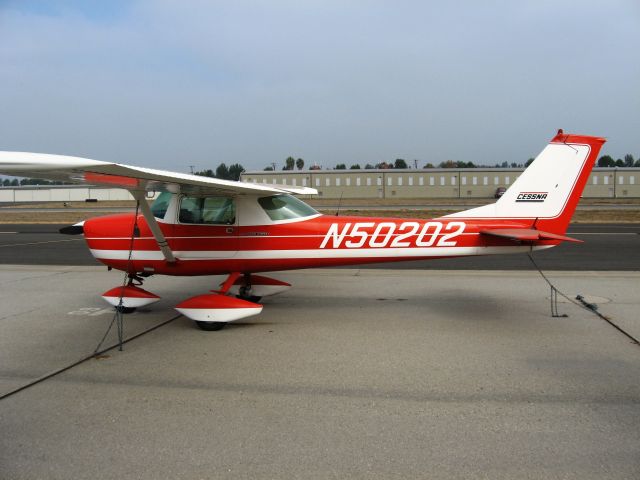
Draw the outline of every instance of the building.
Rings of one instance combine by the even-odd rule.
[[[334,170],[256,171],[243,172],[241,181],[271,185],[276,184],[317,188],[320,198],[336,199],[341,198],[377,199],[410,198],[492,198],[499,187],[508,188],[525,169],[519,168],[474,168],[470,169]],[[0,203],[44,202],[53,201],[63,202],[92,200],[97,201],[134,200],[128,191],[122,189],[76,185],[53,186],[49,185],[14,187],[0,187]],[[582,197],[593,198],[640,198],[640,168],[594,168]]]
[[[416,169],[328,170],[252,171],[244,172],[241,177],[241,181],[265,184],[278,184],[294,186],[304,186],[316,188],[320,197],[327,198],[483,198],[492,198],[499,187],[509,187],[524,170],[523,168],[471,168],[467,169]],[[591,174],[583,196],[594,198],[640,198],[640,168],[594,168]]]

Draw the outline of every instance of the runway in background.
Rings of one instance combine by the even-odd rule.
[[[566,243],[555,248],[534,253],[536,260],[544,270],[596,271],[640,271],[640,224],[582,224],[570,226],[568,235],[583,240],[583,244]],[[19,224],[13,225],[5,224],[0,226],[0,264],[39,265],[65,265],[72,266],[95,265],[99,263],[90,255],[82,236],[71,236],[59,234],[58,229],[65,225],[41,224]],[[525,254],[414,261],[367,265],[361,268],[387,269],[498,270],[514,270],[531,269],[531,263]]]

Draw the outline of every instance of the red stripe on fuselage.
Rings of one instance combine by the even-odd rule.
[[[173,275],[201,275],[227,273],[231,271],[262,272],[291,269],[326,267],[342,265],[438,258],[451,255],[439,255],[433,251],[445,246],[467,247],[514,246],[513,241],[477,235],[480,229],[493,228],[522,228],[531,226],[532,220],[476,221],[442,218],[429,220],[415,219],[322,216],[300,222],[262,226],[188,225],[159,224],[173,252],[204,252],[203,260],[180,260],[175,264],[169,264],[162,260],[135,260],[129,264],[131,272],[152,269],[157,273]],[[124,214],[86,220],[84,227],[87,244],[93,250],[106,250],[129,251],[134,222],[133,215]],[[347,255],[349,250],[367,249],[375,253],[372,257],[322,258],[277,258],[233,259],[236,251],[320,250],[324,242],[324,251],[339,250]],[[134,251],[160,251],[142,216],[137,221],[139,235],[134,240]],[[394,242],[401,248],[429,248],[429,255],[407,257],[393,256]],[[127,260],[98,259],[105,264],[124,271],[127,267]],[[206,252],[218,252],[212,256],[221,258],[207,258]],[[426,224],[430,224],[425,234],[419,236]],[[547,242],[553,246],[559,242]]]

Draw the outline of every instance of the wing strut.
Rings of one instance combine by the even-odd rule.
[[[153,234],[157,244],[164,256],[167,262],[171,263],[175,263],[176,259],[154,216],[146,199],[145,192],[143,191],[130,191],[139,204],[140,208],[148,226]]]

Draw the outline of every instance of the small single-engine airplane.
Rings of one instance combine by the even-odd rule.
[[[128,273],[128,282],[104,293],[102,298],[122,311],[127,312],[157,301],[160,297],[141,288],[144,279],[152,275],[229,275],[216,290],[181,301],[175,308],[205,330],[220,330],[226,323],[261,313],[260,298],[283,292],[292,285],[257,273],[283,270],[419,259],[527,252],[553,247],[564,241],[579,242],[564,235],[605,138],[565,134],[560,130],[535,160],[495,203],[430,220],[381,218],[323,215],[291,194],[316,194],[316,189],[236,182],[67,156],[18,152],[0,152],[0,173],[14,175],[125,188],[138,200],[136,213],[97,217],[63,229],[61,233],[83,233],[93,256],[108,267]],[[161,192],[151,206],[145,200],[149,192]]]

